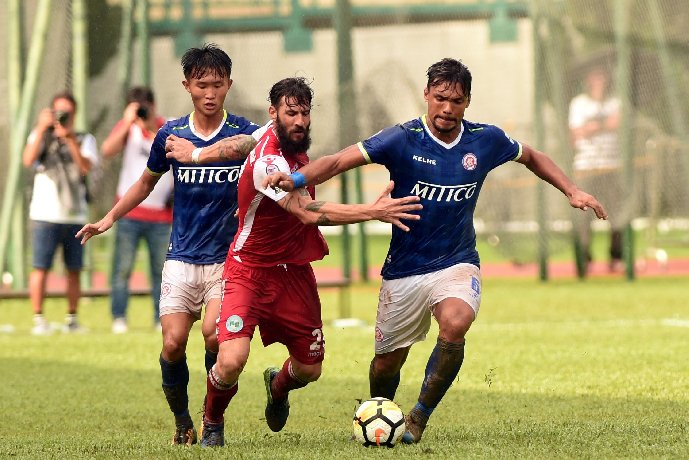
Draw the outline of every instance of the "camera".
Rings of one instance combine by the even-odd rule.
[[[149,111],[148,107],[144,106],[139,106],[139,107],[136,112],[137,117],[143,120],[147,119],[149,115]]]
[[[54,113],[54,117],[57,122],[58,123],[63,126],[65,126],[69,121],[71,113],[64,111],[55,111]]]

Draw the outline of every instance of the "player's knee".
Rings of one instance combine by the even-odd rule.
[[[372,366],[373,374],[377,377],[384,378],[391,377],[395,375],[401,370],[402,362],[396,359],[391,359],[391,357],[383,357],[377,356],[373,358]]]
[[[440,334],[442,337],[451,342],[462,342],[471,325],[473,320],[473,316],[465,315],[449,317],[444,318],[439,324]]]
[[[210,350],[216,352],[218,351],[218,347],[217,336],[214,328],[212,331],[202,331],[204,340],[205,348],[206,350]]]
[[[176,361],[183,358],[186,348],[187,342],[186,338],[182,338],[171,334],[163,336],[163,356],[166,360],[171,361]]]
[[[224,353],[221,351],[218,355],[216,364],[216,368],[219,372],[221,378],[226,381],[232,381],[237,379],[241,373],[247,362],[247,357],[229,353]]]
[[[299,379],[305,382],[313,382],[319,379],[321,375],[322,367],[319,363],[315,365],[304,365],[294,366],[293,370]]]

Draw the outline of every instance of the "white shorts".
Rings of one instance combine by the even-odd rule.
[[[175,313],[186,313],[200,320],[203,305],[214,299],[220,299],[222,295],[222,277],[224,264],[197,265],[175,260],[166,260],[163,268],[162,275],[160,306],[160,316]]]
[[[462,263],[431,273],[383,281],[380,292],[375,331],[375,354],[382,354],[406,347],[425,339],[430,327],[433,308],[445,298],[458,298],[467,303],[474,311],[474,318],[478,314],[481,298],[481,276],[479,268],[473,264]]]

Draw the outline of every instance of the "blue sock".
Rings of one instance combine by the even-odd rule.
[[[439,337],[438,338],[436,345],[428,361],[425,372],[425,377],[421,389],[417,405],[414,407],[424,414],[430,416],[444,396],[447,391],[458,374],[463,362],[464,354],[464,342],[460,343],[450,343]]]
[[[412,410],[421,412],[422,413],[428,417],[430,417],[433,412],[435,408],[429,408],[425,406],[420,402],[417,402],[413,409]]]
[[[205,365],[206,373],[208,374],[217,361],[218,352],[213,352],[207,349],[205,351]]]
[[[187,388],[189,380],[189,372],[186,357],[186,355],[180,360],[176,362],[169,362],[163,359],[161,354],[159,361],[162,375],[162,387],[171,410],[176,418],[189,417],[188,406],[188,397]]]

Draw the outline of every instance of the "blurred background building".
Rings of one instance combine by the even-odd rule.
[[[634,259],[654,254],[664,246],[687,244],[689,206],[689,156],[687,140],[689,100],[689,43],[685,25],[689,22],[689,3],[683,0],[133,0],[4,0],[9,7],[0,9],[0,29],[3,33],[0,61],[8,64],[0,75],[0,187],[3,194],[3,219],[0,223],[0,253],[15,285],[22,283],[21,266],[27,252],[20,225],[31,188],[29,173],[22,171],[14,188],[11,136],[25,136],[40,108],[47,106],[54,92],[71,87],[82,104],[82,125],[102,141],[121,114],[124,90],[132,84],[152,84],[160,113],[173,118],[191,111],[190,99],[181,88],[182,75],[179,59],[184,49],[207,42],[217,43],[233,58],[233,83],[226,109],[261,123],[267,120],[268,90],[276,80],[293,75],[309,77],[315,91],[311,157],[332,153],[387,126],[424,114],[423,91],[427,66],[444,57],[460,58],[473,73],[472,100],[466,119],[498,125],[516,139],[548,153],[568,174],[572,172],[573,149],[568,129],[568,102],[581,91],[585,75],[592,67],[603,66],[610,71],[612,85],[621,102],[621,125],[618,132],[622,158],[623,197],[619,203],[605,203],[610,213],[624,216],[627,277],[633,278]],[[542,278],[547,278],[547,262],[553,253],[573,255],[572,210],[556,190],[543,185],[519,164],[495,170],[486,182],[476,215],[479,235],[513,263],[540,262]],[[386,170],[373,164],[348,177],[344,185],[335,180],[320,187],[319,196],[329,200],[373,200],[387,179]],[[91,175],[92,215],[99,218],[112,206],[119,165],[113,160]],[[43,57],[34,92],[18,90],[31,76],[31,51],[43,39]],[[32,39],[44,13],[47,17],[45,33]],[[18,123],[23,104],[28,127]],[[599,222],[596,229],[605,230],[606,222]]]

